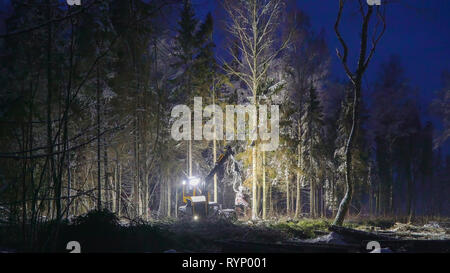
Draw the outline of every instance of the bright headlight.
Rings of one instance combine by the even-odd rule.
[[[189,183],[191,186],[195,186],[199,184],[200,180],[201,179],[193,177],[189,179]]]

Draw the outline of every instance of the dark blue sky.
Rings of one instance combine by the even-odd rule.
[[[419,101],[423,121],[432,120],[436,127],[440,128],[439,122],[429,114],[429,104],[435,96],[435,91],[442,88],[441,75],[442,71],[446,70],[450,71],[450,0],[391,0],[387,7],[387,28],[366,74],[365,86],[374,81],[381,63],[386,61],[393,54],[400,56],[406,75],[409,79],[412,86],[419,88]],[[341,48],[333,30],[338,8],[338,0],[297,0],[297,7],[309,14],[311,24],[314,30],[318,32],[323,30],[332,55],[332,74],[334,78],[345,79],[345,74],[335,54],[335,47]],[[349,47],[350,56],[350,64],[355,65],[359,44],[359,36],[361,25],[361,17],[351,2],[356,2],[356,0],[348,0],[348,8],[344,10],[344,17],[340,27],[342,33]],[[219,2],[215,0],[192,0],[198,12],[199,17],[203,17],[209,10],[214,14],[219,14],[221,8]],[[217,28],[215,39],[219,48],[221,45],[223,32]],[[220,23],[216,21],[216,27],[219,28]]]
[[[439,122],[429,114],[428,105],[434,97],[435,91],[441,88],[441,73],[445,70],[450,71],[450,0],[388,0],[394,2],[387,5],[387,30],[380,43],[366,74],[365,86],[374,81],[380,64],[388,59],[390,55],[395,54],[400,56],[408,77],[412,85],[419,88],[420,92],[419,97],[423,121],[432,120],[436,127],[440,128]],[[317,32],[324,31],[332,56],[332,74],[334,78],[345,79],[343,70],[335,54],[335,48],[339,46],[333,28],[336,17],[338,5],[338,0],[297,0],[296,5],[309,15],[312,27]],[[344,10],[344,19],[341,25],[341,30],[350,48],[350,60],[354,67],[358,49],[361,20],[353,5],[348,5],[353,7]],[[218,0],[192,0],[199,18],[203,19],[207,12],[212,12],[215,18],[224,18],[222,9]],[[215,41],[219,50],[223,47],[224,33],[220,28],[220,22],[216,21]],[[1,11],[7,6],[10,0],[0,0]],[[347,2],[356,2],[356,0],[348,0]],[[6,15],[0,14],[0,18]]]
[[[413,85],[418,86],[421,90],[421,98],[428,103],[433,96],[434,91],[441,87],[441,72],[446,69],[450,71],[450,0],[399,0],[387,5],[387,27],[386,32],[381,41],[367,73],[369,82],[374,77],[381,62],[385,61],[390,55],[395,54],[399,55],[405,67],[407,75]],[[298,6],[310,15],[313,28],[317,30],[324,29],[331,49],[338,47],[338,42],[334,34],[333,28],[337,11],[337,0],[298,1]],[[350,50],[355,57],[359,46],[360,16],[352,10],[348,9],[341,27],[342,31],[349,42]],[[333,72],[343,77],[342,69],[336,57],[333,55]]]

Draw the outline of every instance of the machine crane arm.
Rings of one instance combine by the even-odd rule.
[[[230,155],[235,154],[230,146],[226,146],[225,151],[224,153],[220,155],[214,167],[210,172],[205,178],[205,186],[213,179],[214,175],[218,172],[220,168],[222,168],[225,162],[226,162]]]

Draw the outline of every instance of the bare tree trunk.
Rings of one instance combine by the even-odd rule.
[[[297,190],[294,187],[294,185],[292,185],[291,190],[290,197],[291,195],[290,210],[291,213],[295,211],[295,207],[296,201],[295,202],[296,194],[294,194],[294,190]]]
[[[286,191],[286,213],[288,217],[290,214],[290,207],[289,188],[289,174],[287,166],[285,169],[285,173]]]
[[[122,174],[122,167],[120,163],[118,163],[118,174],[117,187],[116,185],[117,191],[117,198],[116,196],[117,204],[117,212],[119,218],[121,215],[121,203],[122,197],[121,199],[122,189],[122,180],[121,182]]]
[[[415,210],[415,205],[414,207],[415,199],[415,187],[414,183],[415,179],[414,170],[415,169],[413,161],[412,162],[412,158],[411,161],[409,169],[408,189],[408,222],[410,223],[414,220]]]
[[[175,197],[174,212],[175,218],[178,218],[178,187],[175,187]]]
[[[216,119],[214,114],[214,128],[213,147],[213,159],[214,165],[217,161],[217,147],[216,136]],[[217,174],[214,174],[214,200],[213,200],[216,204],[218,201],[218,187]],[[215,82],[213,78],[213,105],[215,105]]]
[[[346,182],[346,192],[341,202],[335,219],[333,224],[336,225],[341,226],[347,213],[353,195],[352,166],[352,150],[358,121],[359,107],[359,103],[361,95],[361,86],[364,73],[374,53],[378,43],[384,33],[386,25],[385,23],[384,16],[379,11],[379,6],[377,9],[377,13],[378,17],[382,22],[383,27],[382,32],[377,36],[374,32],[374,36],[372,39],[372,46],[368,57],[366,59],[367,51],[367,46],[369,23],[373,12],[374,6],[368,6],[366,13],[361,0],[359,2],[361,15],[363,20],[361,34],[361,41],[356,73],[352,73],[347,64],[348,48],[339,31],[339,25],[341,18],[344,5],[344,0],[340,0],[339,5],[339,10],[335,26],[335,32],[344,50],[343,56],[337,51],[338,56],[343,64],[346,73],[353,85],[352,124],[345,148],[345,158],[346,172],[345,176]]]
[[[257,204],[257,208],[256,206],[257,213],[257,217],[261,216],[260,215],[260,211],[261,203],[260,205],[261,197],[261,188],[258,184],[257,187],[256,194]]]
[[[65,157],[67,156],[67,189],[66,214],[66,218],[68,218],[70,214],[71,198],[70,200],[71,188],[71,152],[67,151],[69,147],[68,125],[69,117],[69,112],[71,95],[72,81],[73,70],[74,36],[74,22],[72,18],[70,21],[71,25],[71,29],[70,33],[71,33],[70,45],[69,68],[69,76],[66,94],[66,97],[64,113],[64,151],[61,164],[61,176],[63,171],[63,165]]]
[[[143,204],[144,216],[147,222],[149,219],[149,180],[149,174],[146,170],[145,172],[144,188]]]
[[[369,215],[372,215],[373,211],[373,186],[372,184],[373,182],[371,178],[372,177],[371,172],[372,174],[372,165],[370,161],[369,163],[368,174],[367,178],[369,187]]]
[[[134,178],[134,194],[133,192],[135,211],[135,216],[140,218],[141,214],[141,209],[140,194],[141,196],[140,187],[139,156],[139,131],[138,133],[139,127],[139,122],[138,118],[137,113],[135,113],[134,128],[135,128],[134,139],[134,167],[135,171]]]
[[[381,210],[381,188],[379,184],[378,186],[377,197],[376,206],[376,210],[377,216],[380,214]]]
[[[47,92],[47,132],[48,160],[50,163],[48,175],[50,185],[53,185],[56,195],[57,187],[58,187],[56,179],[54,157],[52,154],[53,152],[53,140],[51,112],[52,110],[52,93],[53,86],[52,71],[51,66],[52,68],[52,25],[51,23],[48,24],[47,51]],[[51,5],[49,0],[47,0],[47,17],[49,21],[52,15],[51,9]],[[55,200],[55,204],[57,205],[58,209],[60,209],[60,201]],[[51,201],[49,201],[49,209],[51,206]]]
[[[71,170],[70,166],[71,164],[71,160],[70,151],[68,154],[67,173],[67,198],[66,205],[67,203],[66,214],[66,218],[68,218],[70,214],[71,200],[70,195],[71,197],[71,181],[72,179],[71,174]],[[69,145],[69,144],[70,143],[66,144]]]
[[[346,162],[346,171],[345,175],[346,181],[346,192],[340,204],[335,220],[333,224],[336,225],[341,226],[346,215],[352,198],[353,192],[352,171],[351,173],[352,157],[351,149],[355,133],[356,119],[356,104],[358,99],[356,94],[357,92],[355,87],[353,106],[352,128],[347,142],[345,150]]]
[[[97,66],[97,85],[96,100],[97,122],[97,185],[98,189],[97,204],[97,210],[101,210],[102,208],[102,199],[101,192],[102,188],[101,183],[101,158],[100,151],[101,147],[100,128],[101,121],[100,114],[100,74],[98,64]]]
[[[23,240],[26,241],[26,229],[27,215],[26,194],[27,189],[26,184],[26,179],[27,163],[25,159],[23,159],[22,162],[22,228]],[[23,140],[21,144],[21,148],[24,152],[27,149],[24,125],[22,125],[22,130]]]
[[[267,197],[266,178],[266,168],[265,170],[266,164],[266,154],[264,150],[262,153],[262,161],[263,167],[262,165],[263,179],[262,183],[263,191],[263,207],[262,218],[265,219],[266,219],[267,215]]]
[[[111,211],[117,214],[117,192],[117,181],[118,177],[117,173],[118,171],[117,166],[117,162],[115,167],[113,167],[113,175],[111,183],[112,188],[111,201]]]
[[[394,215],[394,205],[393,207],[394,201],[394,193],[393,189],[394,179],[393,172],[393,168],[391,168],[391,179],[392,177],[391,183],[389,187],[389,213],[392,215]]]
[[[167,183],[167,216],[170,217],[171,215],[171,182],[168,178]]]
[[[272,187],[273,186],[269,185],[269,213],[268,213],[271,217],[273,214],[273,207],[272,192]]]
[[[189,161],[190,163],[189,154],[190,156],[189,149],[189,142],[187,142],[186,157],[186,172],[190,177],[189,166]]]
[[[297,166],[296,185],[296,201],[295,218],[298,218],[301,213],[301,169],[300,171],[301,165],[302,156],[301,153],[301,126],[302,125],[298,124],[298,130],[299,142],[297,146]]]
[[[190,139],[189,142],[189,176],[192,176],[193,175],[192,168],[192,162],[193,161],[192,157],[193,159],[192,154],[192,139]]]
[[[315,218],[315,187],[314,178],[311,177],[310,180],[310,216],[311,218]]]
[[[257,217],[257,187],[256,189],[257,183],[257,169],[256,162],[257,164],[256,157],[257,156],[256,149],[256,144],[254,145],[252,149],[252,219],[256,219]]]
[[[159,184],[160,190],[160,197],[159,202],[158,215],[161,216],[165,215],[166,213],[165,209],[166,201],[166,183],[165,178],[164,178],[160,176],[159,178],[160,180],[160,186]]]
[[[326,217],[326,197],[325,199],[326,193],[326,189],[323,185],[321,189],[322,193],[321,195],[322,203],[321,201],[322,209],[322,217]]]
[[[103,157],[104,167],[104,171],[105,191],[105,195],[106,207],[109,211],[111,209],[110,196],[110,184],[109,186],[110,181],[108,173],[108,156],[107,152],[106,141],[104,137],[103,139],[104,144],[103,147],[103,152],[104,156]]]

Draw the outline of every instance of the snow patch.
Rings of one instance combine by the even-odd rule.
[[[303,240],[303,242],[312,243],[325,243],[339,245],[348,245],[348,244],[344,239],[344,237],[335,232],[331,232],[331,233],[312,239]]]

